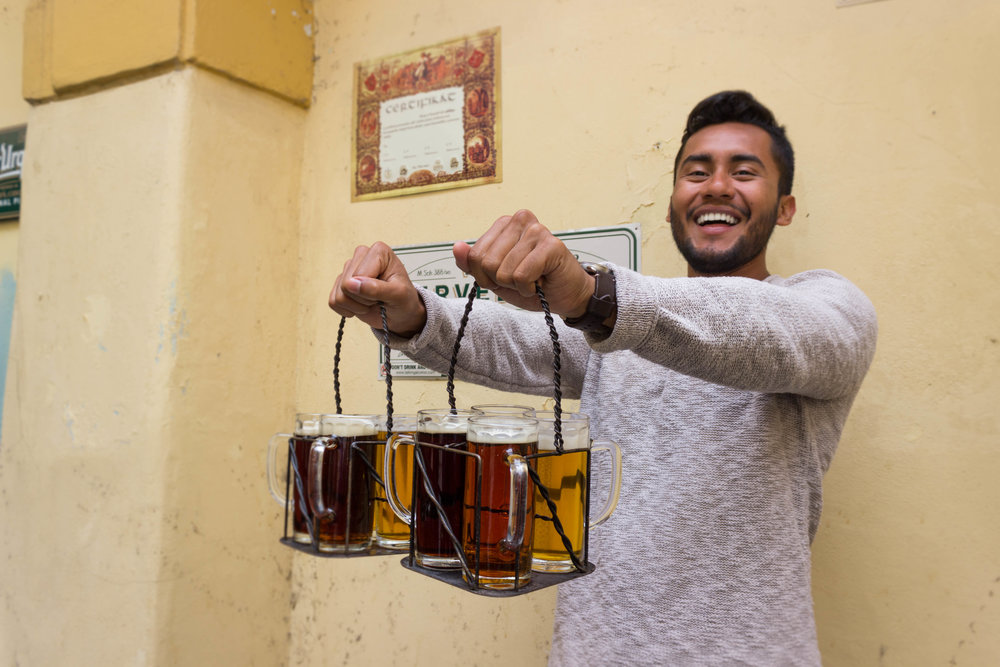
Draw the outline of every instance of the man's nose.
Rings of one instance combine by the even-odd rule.
[[[734,195],[733,180],[727,171],[721,169],[713,172],[707,183],[707,192],[710,196],[730,198]]]

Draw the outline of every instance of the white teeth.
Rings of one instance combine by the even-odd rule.
[[[707,213],[700,216],[696,219],[697,225],[703,225],[711,223],[723,223],[729,225],[733,225],[737,224],[737,219],[731,215],[723,213],[714,212],[712,213]]]

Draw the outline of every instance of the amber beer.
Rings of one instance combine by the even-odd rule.
[[[375,453],[378,434],[378,417],[374,415],[326,415],[324,419],[323,430],[330,435],[315,440],[311,450],[309,464],[309,492],[319,551],[342,553],[364,551],[371,546],[373,535],[375,484],[371,471],[376,465]]]
[[[591,443],[588,416],[582,413],[562,413],[560,424],[563,442],[563,453],[558,454],[555,446],[555,418],[553,412],[539,412],[539,455],[536,460],[540,485],[546,489],[550,499],[556,506],[556,513],[564,533],[571,543],[568,550],[557,530],[550,507],[537,488],[535,494],[535,530],[532,559],[532,569],[541,572],[569,572],[576,569],[571,552],[584,567],[584,536],[587,528],[588,490],[588,456],[591,451],[608,450],[612,456],[611,469],[611,483],[605,505],[596,517],[591,517],[590,528],[603,523],[611,514],[617,504],[620,485],[621,465],[620,451],[616,443],[610,442]]]
[[[511,526],[512,478],[510,455],[526,456],[537,452],[538,442],[537,421],[523,416],[501,415],[480,415],[469,420],[469,452],[480,458],[469,458],[466,467],[466,480],[464,504],[464,528],[463,549],[473,576],[478,572],[478,585],[485,588],[506,589],[529,583],[531,574],[533,509],[532,500],[534,491],[529,479],[525,477],[521,490],[525,497],[526,510],[518,527]],[[519,544],[510,542],[511,531],[517,529],[523,534]]]
[[[410,536],[410,526],[393,511],[384,494],[385,488],[376,488],[375,540],[377,546],[388,549],[404,550],[409,548]],[[411,503],[412,495],[413,458],[412,447],[403,447],[397,451],[394,461],[396,486],[398,496],[407,508]],[[417,418],[416,414],[404,414],[392,416],[392,434],[411,436],[415,435]],[[376,468],[381,471],[385,459],[386,451],[385,443],[390,435],[387,418],[384,414],[381,421],[375,453]],[[383,481],[387,486],[390,482],[388,476],[384,476]]]

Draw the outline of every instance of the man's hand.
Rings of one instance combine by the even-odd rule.
[[[565,244],[544,227],[530,211],[521,210],[513,215],[499,218],[486,233],[471,246],[463,242],[456,243],[453,250],[458,267],[475,278],[479,285],[494,292],[505,301],[528,310],[541,311],[541,305],[535,291],[535,283],[539,283],[552,312],[565,317],[577,317],[582,315],[594,290],[594,278],[585,272]]]
[[[412,337],[420,332],[426,322],[426,310],[417,290],[409,278],[405,268],[399,259],[385,243],[378,242],[369,247],[363,246],[357,247],[352,258],[347,261],[330,294],[329,305],[337,313],[346,317],[356,317],[373,328],[382,329],[379,301],[385,305],[389,330],[403,337]]]

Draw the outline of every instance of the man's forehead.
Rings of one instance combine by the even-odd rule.
[[[743,123],[730,122],[705,127],[690,136],[681,157],[682,162],[691,158],[718,161],[728,161],[738,157],[753,156],[767,163],[773,163],[771,148],[772,141],[770,135],[763,129],[754,125]]]

